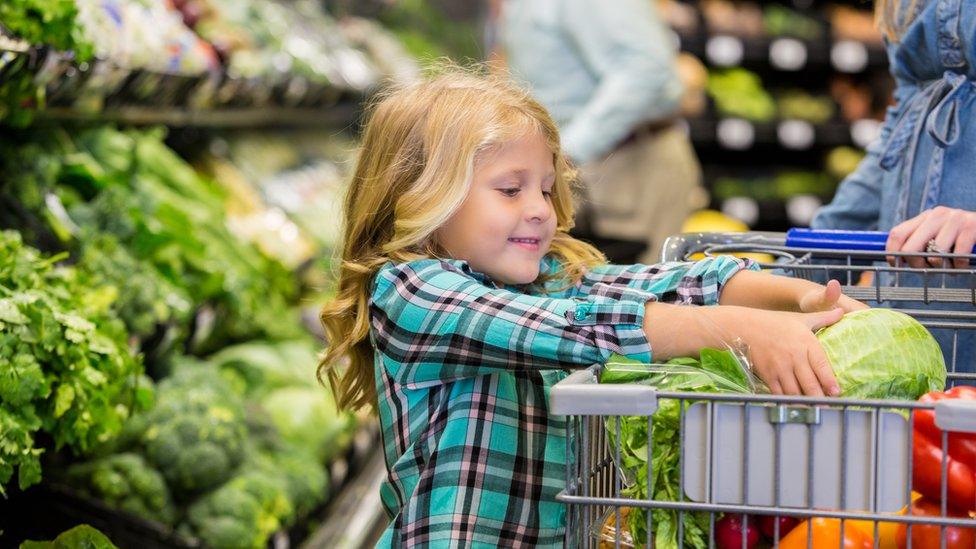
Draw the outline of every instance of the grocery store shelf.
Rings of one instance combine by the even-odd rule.
[[[881,45],[866,44],[855,40],[825,38],[812,40],[785,36],[779,37],[742,37],[726,33],[710,33],[706,31],[689,34],[675,33],[681,50],[695,55],[712,67],[727,68],[733,67],[766,68],[778,71],[793,72],[814,69],[823,69],[850,74],[855,74],[874,69],[885,69],[888,65],[887,54]]]
[[[361,457],[365,462],[355,476],[347,481],[342,490],[333,501],[326,512],[326,521],[301,545],[301,549],[349,549],[374,546],[387,521],[379,496],[380,484],[386,476],[386,469],[381,449],[375,445],[371,453]]]
[[[278,107],[256,108],[227,108],[208,110],[163,109],[148,107],[120,107],[92,113],[59,107],[51,108],[38,112],[38,120],[64,121],[90,123],[117,123],[129,125],[164,125],[176,127],[205,127],[222,128],[263,127],[334,127],[355,124],[359,114],[359,105],[351,101],[324,108],[288,108]]]
[[[880,128],[880,123],[872,120],[862,120],[850,124],[842,121],[831,121],[815,124],[806,121],[789,119],[759,122],[731,117],[718,118],[695,118],[686,120],[690,139],[697,147],[708,147],[715,146],[723,149],[737,151],[746,151],[761,147],[767,148],[774,147],[794,151],[803,151],[840,146],[854,145],[863,148],[873,140]]]

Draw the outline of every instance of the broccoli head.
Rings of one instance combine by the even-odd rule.
[[[67,470],[67,481],[90,496],[105,502],[109,506],[170,525],[174,523],[176,513],[164,479],[160,472],[151,467],[140,455],[133,453],[121,453],[74,465]]]

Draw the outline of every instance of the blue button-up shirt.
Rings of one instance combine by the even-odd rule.
[[[508,0],[503,7],[500,34],[511,72],[526,85],[551,114],[560,127],[564,151],[578,164],[595,160],[608,153],[642,123],[668,117],[677,110],[682,90],[675,66],[675,45],[672,35],[657,15],[654,2],[644,0]]]

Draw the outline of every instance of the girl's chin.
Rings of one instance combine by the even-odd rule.
[[[522,285],[534,282],[539,277],[539,270],[537,266],[535,268],[516,271],[508,270],[499,273],[494,278],[499,281],[511,285]]]

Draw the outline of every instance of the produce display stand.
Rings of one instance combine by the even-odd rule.
[[[7,499],[0,499],[0,543],[5,539],[51,539],[58,533],[79,524],[89,524],[105,534],[120,548],[158,549],[182,549],[202,547],[200,540],[182,535],[163,524],[131,513],[113,508],[66,485],[53,482],[43,484]],[[348,520],[350,515],[337,516],[333,510],[343,505],[348,506],[351,497],[360,504],[360,517],[368,510],[383,514],[378,500],[371,509],[361,501],[363,479],[376,479],[377,464],[385,475],[385,469],[378,448],[378,431],[375,423],[365,423],[354,435],[348,450],[328,464],[331,496],[324,504],[287,530],[279,530],[268,541],[268,548],[282,549],[298,545],[305,540],[303,547],[340,547],[332,543],[316,544],[315,539],[330,540],[319,533],[329,525]],[[370,489],[378,496],[378,487],[370,484]],[[346,521],[342,528],[354,523]]]
[[[647,532],[654,532],[653,510],[676,511],[678,547],[685,546],[685,515],[695,512],[707,513],[709,547],[715,546],[716,523],[723,513],[779,517],[840,519],[840,535],[857,520],[873,521],[876,548],[880,521],[908,525],[908,531],[933,524],[944,545],[954,527],[974,527],[974,518],[950,513],[943,502],[939,515],[897,514],[912,502],[913,433],[918,412],[934,411],[935,423],[942,431],[942,456],[948,456],[948,432],[976,433],[976,407],[964,401],[915,402],[907,401],[659,391],[644,384],[599,384],[600,364],[571,374],[551,390],[551,412],[568,418],[566,487],[556,498],[568,506],[567,544],[585,547],[633,546],[625,515],[635,508],[643,509]],[[782,233],[700,234],[674,236],[664,245],[663,260],[684,260],[696,254],[761,253],[773,259],[760,265],[784,275],[811,278],[828,273],[841,281],[845,295],[898,308],[931,329],[948,330],[957,335],[976,328],[976,290],[973,284],[954,288],[949,278],[975,276],[973,269],[909,268],[897,259],[894,267],[886,263],[884,251],[866,251],[858,244],[835,249],[791,245]],[[646,467],[652,463],[654,414],[666,400],[677,401],[679,413],[679,500],[636,499],[623,492],[629,476],[621,467],[621,418],[647,417]],[[946,385],[973,384],[974,374],[958,372],[953,349]],[[926,309],[933,303],[969,303],[972,311]],[[944,502],[950,476],[943,457],[940,483]],[[654,494],[654,472],[648,470],[646,494]],[[741,533],[741,547],[754,547],[756,542]],[[811,526],[805,546],[816,547]],[[776,521],[774,547],[783,536]],[[871,273],[875,280],[866,284],[862,273]],[[647,536],[646,547],[653,547],[653,534]],[[930,258],[950,259],[936,254],[920,254]],[[893,286],[880,283],[890,277],[894,278]],[[739,533],[732,542],[739,547]]]

